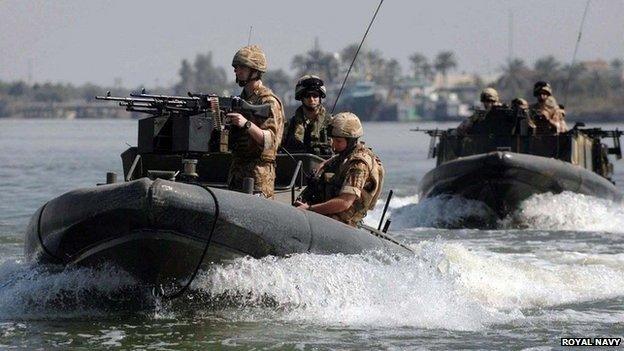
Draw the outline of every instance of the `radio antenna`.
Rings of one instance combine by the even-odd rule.
[[[564,98],[563,100],[564,104],[567,103],[568,92],[571,79],[572,73],[576,59],[577,54],[579,45],[582,37],[582,33],[591,0],[587,0],[580,26],[577,39],[574,50],[571,62],[568,71],[568,76],[564,88]]]
[[[348,78],[354,64],[362,46],[367,36],[372,25],[375,20],[380,8],[384,1],[385,0],[380,0],[380,1],[368,26],[363,36],[355,54],[346,74],[332,108],[330,114],[333,114],[338,101],[340,97]]]
[[[249,47],[250,43],[252,34],[253,26],[250,26],[248,36],[248,42],[247,44]]]

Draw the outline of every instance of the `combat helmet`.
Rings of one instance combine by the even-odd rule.
[[[328,134],[333,137],[341,137],[349,139],[357,139],[363,135],[363,128],[361,123],[358,117],[354,113],[348,112],[342,112],[335,115],[332,119],[328,127]]]
[[[483,102],[489,101],[498,102],[499,100],[499,96],[498,91],[493,88],[489,87],[484,89],[483,89],[480,95],[480,101]]]
[[[256,45],[251,45],[240,48],[233,57],[232,64],[233,67],[240,65],[248,67],[256,70],[263,73],[267,72],[267,62],[266,57],[264,53],[260,47]]]
[[[528,101],[523,98],[518,98],[520,97],[513,99],[511,102],[512,106],[515,107],[522,109],[528,109],[529,107]]]
[[[323,81],[318,76],[314,75],[303,75],[298,81],[295,88],[295,100],[301,100],[306,92],[317,91],[322,99],[326,97],[326,88]]]
[[[548,95],[552,95],[552,89],[550,84],[544,81],[539,81],[535,83],[533,91],[533,96],[536,97],[539,95],[540,91],[544,91],[548,93]]]

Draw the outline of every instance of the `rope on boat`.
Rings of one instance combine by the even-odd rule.
[[[199,186],[207,191],[212,197],[214,201],[215,210],[214,213],[214,217],[210,231],[207,240],[206,244],[197,265],[188,281],[181,289],[176,292],[172,294],[163,294],[161,298],[168,299],[174,299],[180,296],[187,291],[193,281],[196,277],[199,271],[204,260],[210,245],[213,234],[215,230],[218,218],[220,213],[219,208],[219,203],[217,198],[213,191],[209,187]]]

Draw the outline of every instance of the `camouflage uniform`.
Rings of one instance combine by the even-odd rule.
[[[373,209],[381,192],[383,184],[384,170],[380,160],[369,148],[365,147],[362,143],[358,143],[350,154],[344,157],[337,155],[327,161],[322,171],[321,178],[325,191],[325,195],[321,202],[334,198],[342,194],[354,194],[356,198],[351,207],[342,212],[329,215],[330,217],[347,224],[351,226],[355,226],[365,217],[368,210]]]
[[[313,118],[306,117],[304,111],[304,107],[300,106],[285,127],[286,132],[283,141],[283,145],[289,152],[305,152],[320,155],[331,154],[331,148],[329,139],[326,130],[330,117],[326,115],[326,111],[323,105],[320,105],[316,114]]]
[[[564,110],[560,108],[553,96],[549,96],[543,103],[537,102],[530,107],[530,114],[531,118],[530,125],[536,129],[536,134],[545,134],[562,133],[567,131],[567,126],[565,122],[565,114]]]
[[[476,110],[473,114],[461,123],[456,129],[458,135],[465,135],[470,133],[470,131],[475,124],[484,120],[490,110]],[[499,102],[493,104],[493,106],[504,106]]]
[[[261,85],[249,95],[243,90],[240,97],[252,104],[263,104],[267,103],[271,105],[271,114],[266,120],[250,117],[250,121],[264,131],[264,145],[257,145],[251,138],[245,129],[234,129],[231,135],[233,139],[232,152],[232,161],[228,178],[229,189],[242,189],[243,178],[250,177],[255,180],[255,191],[260,191],[266,198],[272,198],[274,194],[275,170],[275,162],[277,151],[281,141],[283,131],[284,115],[282,102],[270,89]]]
[[[484,120],[490,110],[488,109],[485,110],[477,110],[469,117],[460,124],[456,129],[456,133],[459,135],[468,135],[474,124]],[[480,95],[480,101],[485,104],[488,101],[492,103],[492,106],[503,106],[499,101],[499,97],[498,93],[495,89],[491,88],[485,88]]]

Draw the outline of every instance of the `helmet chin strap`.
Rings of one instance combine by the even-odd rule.
[[[347,140],[347,147],[342,151],[338,153],[339,155],[339,157],[343,158],[349,155],[355,148],[358,142],[358,138],[346,138]]]

